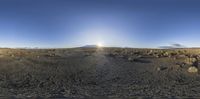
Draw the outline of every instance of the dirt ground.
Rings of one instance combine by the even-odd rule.
[[[200,76],[198,71],[190,72],[188,70],[191,66],[198,70],[200,55],[200,49],[142,49],[120,48],[72,48],[70,49],[0,49],[0,97],[21,98],[64,98],[71,99],[84,98],[115,99],[126,99],[138,97],[151,97],[182,98],[196,98],[200,97]]]

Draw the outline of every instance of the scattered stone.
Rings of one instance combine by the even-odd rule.
[[[197,55],[196,57],[199,61],[200,59],[200,55]]]
[[[180,63],[176,63],[175,67],[182,68],[187,64],[183,62]]]
[[[146,54],[150,55],[153,55],[153,50],[151,50]]]
[[[197,61],[196,58],[186,58],[184,62],[189,65],[193,65],[193,63]]]
[[[160,71],[162,69],[159,67],[157,67],[157,71]]]
[[[13,55],[12,53],[11,57],[15,57],[14,53]]]
[[[192,66],[188,68],[188,72],[191,73],[197,73],[198,72],[198,68],[196,67]]]
[[[130,62],[134,61],[135,58],[131,57],[130,58],[129,56],[128,61],[132,61]]]
[[[53,53],[52,53],[48,56],[52,57],[57,56]]]
[[[157,67],[157,71],[162,71],[167,69],[167,67],[161,66],[159,67]]]
[[[169,55],[169,53],[168,52],[164,52],[163,55],[164,57],[168,57]]]
[[[159,58],[159,55],[154,56],[157,58]]]
[[[186,55],[178,55],[177,54],[176,59],[183,59],[187,57]]]
[[[177,64],[173,66],[173,69],[177,69],[182,68],[182,65]]]

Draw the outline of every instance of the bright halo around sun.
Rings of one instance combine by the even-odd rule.
[[[98,48],[99,47],[103,47],[103,44],[99,42],[100,43],[97,43]]]

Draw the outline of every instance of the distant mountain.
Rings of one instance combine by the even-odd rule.
[[[168,46],[161,46],[158,48],[166,49],[170,49],[183,48],[187,48],[183,45],[179,44],[172,44]]]
[[[97,48],[99,46],[95,45],[86,45],[84,46],[80,47],[82,48]]]
[[[169,46],[159,46],[159,48],[166,49],[173,49],[175,47]]]

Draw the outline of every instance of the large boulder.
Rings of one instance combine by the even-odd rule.
[[[184,62],[189,65],[193,65],[193,63],[194,63],[198,60],[195,58],[185,58]]]
[[[128,57],[128,61],[133,62],[135,58],[136,57]]]
[[[198,68],[196,67],[192,66],[188,68],[188,72],[191,73],[197,73],[198,72]]]

